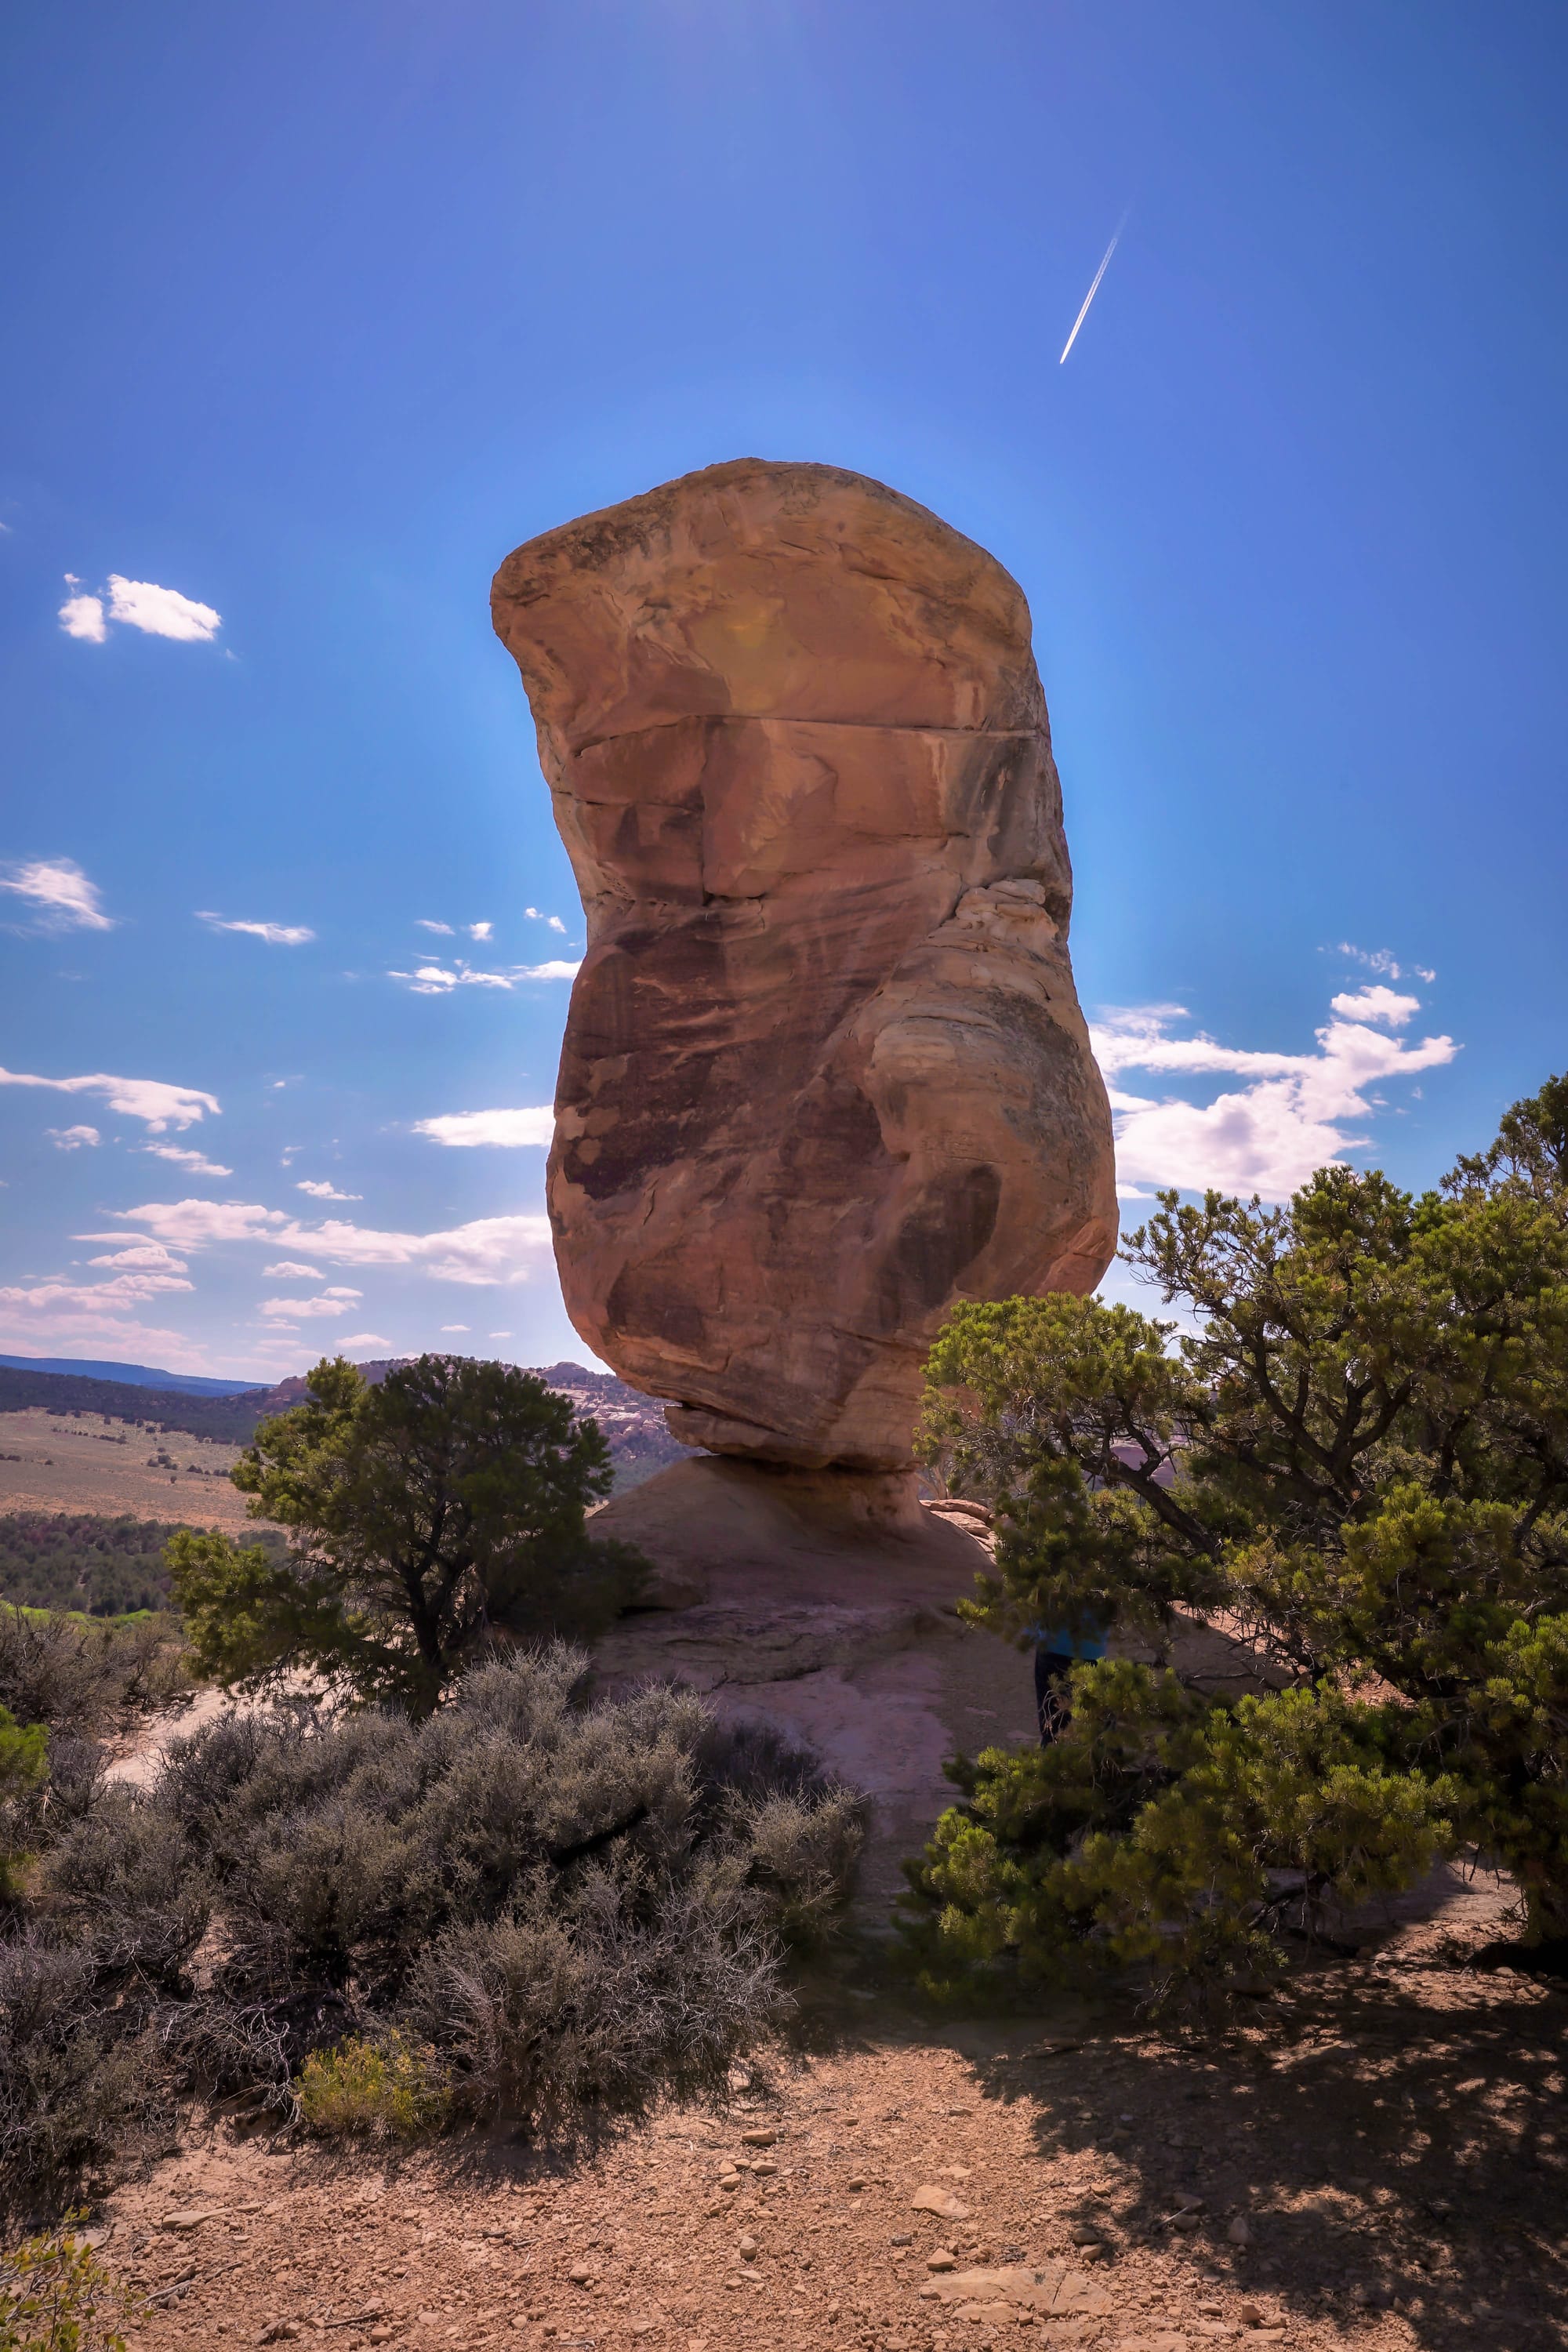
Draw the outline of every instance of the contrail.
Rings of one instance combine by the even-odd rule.
[[[1094,277],[1060,356],[1058,364],[1064,363],[1076,340],[1113,255],[1129,215],[1128,212],[1124,212]]]

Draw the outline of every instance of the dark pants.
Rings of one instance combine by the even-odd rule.
[[[1037,1649],[1035,1654],[1035,1686],[1041,1745],[1049,1745],[1063,1732],[1071,1716],[1067,1680],[1074,1661],[1070,1655]]]

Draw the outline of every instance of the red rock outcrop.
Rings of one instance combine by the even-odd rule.
[[[494,625],[522,670],[560,828],[587,909],[588,950],[573,991],[557,1094],[548,1199],[567,1309],[583,1339],[632,1383],[674,1402],[669,1425],[685,1443],[785,1464],[882,1469],[907,1465],[924,1349],[955,1298],[1092,1287],[1110,1258],[1116,1230],[1110,1118],[1074,991],[1067,944],[1071,876],[1025,597],[994,560],[915,503],[869,479],[824,466],[742,460],[697,473],[531,541],[502,563],[493,588]]]

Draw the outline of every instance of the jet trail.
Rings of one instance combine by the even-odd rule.
[[[1076,340],[1113,255],[1129,215],[1124,212],[1096,273],[1060,356],[1058,364],[1064,363]]]

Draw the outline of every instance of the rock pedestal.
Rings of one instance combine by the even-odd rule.
[[[533,540],[502,563],[493,587],[494,625],[522,670],[557,816],[587,910],[588,950],[573,990],[558,1087],[548,1200],[566,1307],[584,1339],[627,1381],[669,1401],[676,1436],[718,1452],[806,1467],[907,1468],[925,1351],[954,1299],[1091,1288],[1110,1258],[1116,1229],[1110,1113],[1076,998],[1067,944],[1071,884],[1048,729],[1022,592],[993,559],[921,507],[878,483],[828,467],[743,460],[712,467]]]
[[[593,1532],[634,1541],[656,1564],[655,1608],[623,1619],[597,1648],[599,1673],[615,1685],[649,1675],[679,1679],[708,1693],[721,1715],[765,1721],[810,1748],[870,1801],[868,1839],[856,1886],[856,1911],[868,1927],[884,1923],[903,1885],[901,1861],[919,1853],[941,1811],[955,1797],[941,1769],[945,1756],[1030,1737],[1036,1732],[1031,1660],[958,1621],[952,1603],[969,1593],[989,1554],[974,1519],[919,1502],[912,1478],[836,1471],[808,1474],[704,1456],[672,1466],[594,1515]]]

